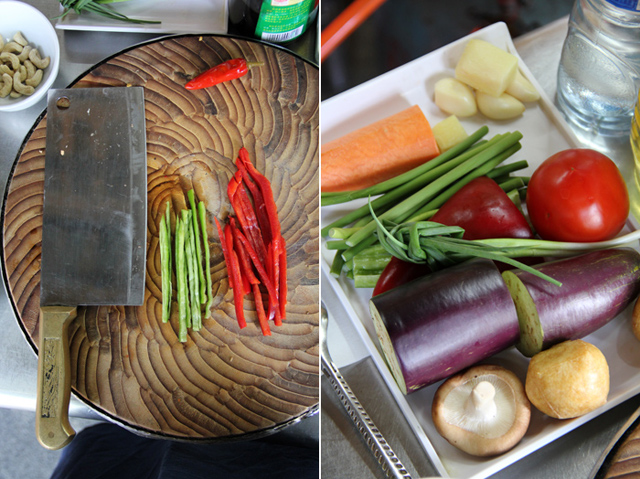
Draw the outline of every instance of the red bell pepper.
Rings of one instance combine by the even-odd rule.
[[[407,262],[393,256],[380,275],[374,288],[372,296],[376,296],[382,293],[432,272],[427,264],[420,264]]]
[[[465,231],[463,238],[468,239],[507,238],[533,238],[533,233],[524,215],[496,182],[487,177],[480,177],[471,181],[452,196],[438,211],[430,220],[449,226],[461,226]],[[374,296],[427,274],[431,271],[426,264],[416,264],[403,261],[393,257],[380,275],[373,292]]]
[[[473,180],[458,191],[438,210],[431,220],[448,226],[461,226],[465,231],[463,238],[468,239],[509,238],[534,238],[533,233],[524,215],[520,210],[494,180],[483,176]]]

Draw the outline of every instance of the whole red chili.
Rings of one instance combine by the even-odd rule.
[[[262,64],[259,62],[248,63],[244,58],[236,58],[224,62],[215,66],[194,78],[185,85],[185,89],[192,90],[206,88],[217,84],[244,76],[248,72],[250,67]]]

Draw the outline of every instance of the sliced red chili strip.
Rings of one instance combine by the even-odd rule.
[[[238,237],[247,252],[255,267],[259,278],[266,288],[269,295],[269,319],[273,319],[275,321],[280,316],[279,299],[275,287],[263,266],[259,261],[248,240],[240,231]]]
[[[218,232],[219,237],[224,259],[225,259],[225,263],[229,269],[229,266],[231,263],[230,257],[226,242],[225,235],[221,226],[217,218],[214,218]],[[234,287],[233,278],[229,270],[228,275],[229,286],[232,290]]]
[[[261,191],[251,178],[247,170],[243,160],[239,157],[236,163],[239,172],[240,172],[243,184],[247,185],[253,199],[254,207],[265,245],[271,241],[271,230],[264,200]]]
[[[261,292],[258,284],[253,284],[253,291],[257,314],[262,333],[266,336],[270,336],[271,332],[265,312]]]
[[[239,262],[236,253],[232,248],[233,242],[231,227],[227,224],[224,229],[225,239],[229,253],[229,263],[227,263],[230,273],[233,279],[233,283],[238,286],[233,288],[234,302],[238,325],[241,329],[246,327],[246,320],[244,315],[243,304],[245,293],[241,286],[243,283],[239,266]]]
[[[265,244],[261,230],[251,201],[242,183],[237,190],[235,199],[237,200],[233,208],[240,208],[243,212],[245,223],[241,225],[243,231],[251,242],[261,261],[264,262],[266,254]]]
[[[233,238],[234,250],[238,256],[240,269],[243,277],[247,280],[250,285],[259,284],[260,280],[255,275],[246,253],[238,237],[239,233],[233,218],[230,218],[230,224]],[[244,292],[248,294],[248,291]]]
[[[274,285],[276,293],[276,297],[278,300],[278,313],[280,313],[280,303],[279,305],[280,297],[280,253],[278,245],[278,240],[272,242],[269,246],[271,250],[272,264],[272,273],[271,280]],[[281,325],[281,314],[277,314],[274,319],[275,325]]]
[[[281,320],[285,321],[286,317],[286,306],[288,289],[287,280],[287,257],[285,248],[281,248],[280,259],[280,289],[279,294],[280,312]],[[284,239],[280,236],[280,240],[284,246]]]
[[[250,176],[256,183],[262,193],[269,221],[271,232],[271,239],[276,238],[280,236],[280,225],[277,213],[277,206],[276,206],[271,185],[268,179],[258,171],[248,158],[248,153],[244,147],[240,151],[239,158],[241,158],[245,165]]]

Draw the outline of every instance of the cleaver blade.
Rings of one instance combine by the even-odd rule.
[[[40,324],[36,426],[37,439],[48,449],[59,449],[69,443],[75,434],[68,420],[68,408],[70,396],[70,373],[67,326],[75,316],[78,305],[143,305],[145,286],[147,187],[146,135],[144,109],[144,91],[142,87],[92,88],[53,89],[49,91],[47,109],[40,301]]]

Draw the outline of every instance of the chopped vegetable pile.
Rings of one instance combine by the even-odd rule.
[[[171,316],[173,290],[172,283],[172,272],[175,270],[179,325],[178,337],[180,342],[186,342],[189,327],[196,331],[202,327],[202,318],[209,316],[213,299],[211,278],[208,267],[210,258],[205,213],[205,204],[201,201],[196,204],[194,193],[192,189],[188,193],[190,208],[176,213],[175,234],[172,235],[170,202],[166,202],[166,210],[160,221],[159,234],[162,286],[162,322],[168,322]]]
[[[241,148],[236,163],[237,171],[228,184],[228,196],[236,216],[230,216],[224,228],[216,218],[216,223],[227,267],[229,271],[229,281],[234,294],[234,301],[238,324],[243,329],[246,325],[242,299],[248,294],[253,293],[258,318],[263,335],[271,335],[268,321],[273,320],[276,326],[281,325],[285,317],[287,289],[287,263],[285,242],[281,234],[280,224],[270,182],[252,165],[246,148]],[[266,289],[268,299],[266,307],[264,305],[260,284]]]

